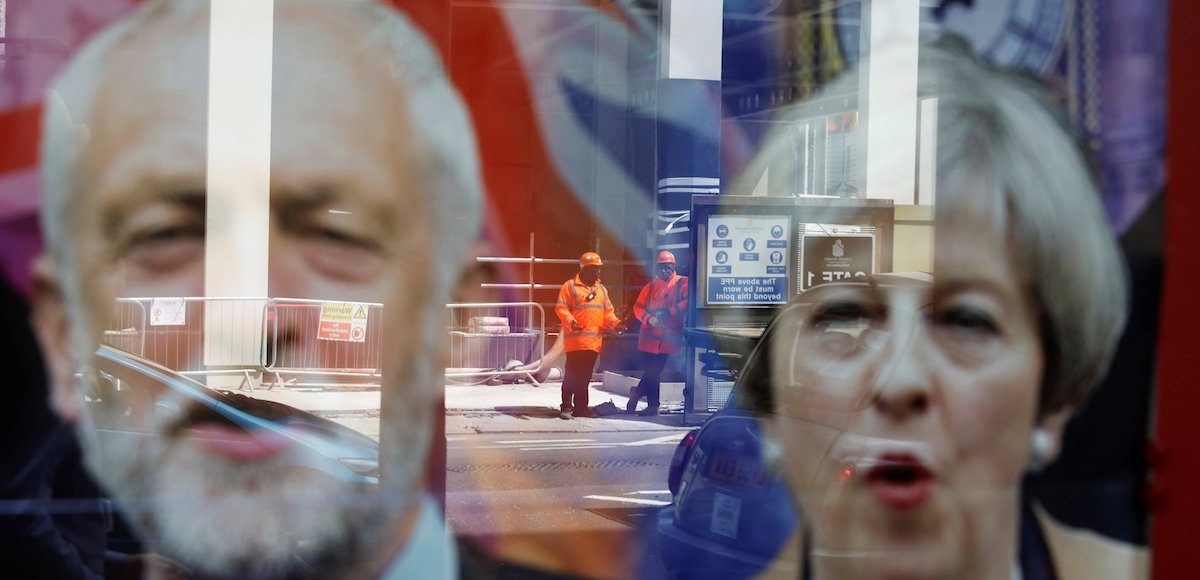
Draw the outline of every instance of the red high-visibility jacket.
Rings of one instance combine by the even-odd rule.
[[[638,344],[638,350],[655,354],[670,354],[678,352],[682,346],[684,324],[687,310],[688,292],[688,278],[674,274],[665,282],[656,277],[641,290],[634,305],[634,315],[642,324]],[[651,326],[646,323],[653,316],[658,316],[659,326]]]
[[[603,329],[615,329],[619,323],[606,288],[598,279],[593,286],[585,286],[577,275],[562,285],[555,310],[562,324],[565,350],[569,352],[583,350],[601,351]],[[573,327],[571,321],[576,322],[580,328]],[[592,300],[586,299],[594,292]]]

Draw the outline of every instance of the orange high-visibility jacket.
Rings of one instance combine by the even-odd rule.
[[[686,317],[688,296],[688,278],[673,273],[669,280],[665,282],[656,277],[641,290],[633,309],[635,316],[642,324],[638,345],[640,351],[656,354],[672,354],[678,352],[682,346],[684,322]],[[660,326],[649,326],[646,321],[652,316],[658,316]]]
[[[605,329],[615,329],[620,321],[616,316],[606,288],[599,280],[591,287],[584,285],[577,275],[562,285],[555,310],[562,324],[565,350],[569,352],[583,350],[600,351],[602,342],[601,331]],[[581,328],[572,327],[571,321],[576,322]],[[592,300],[587,299],[592,293]]]

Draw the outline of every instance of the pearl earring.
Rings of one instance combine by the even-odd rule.
[[[782,445],[779,441],[771,437],[764,437],[761,442],[761,455],[764,465],[768,470],[773,471],[780,467],[783,454]]]
[[[1031,436],[1031,442],[1029,462],[1028,467],[1030,471],[1035,472],[1041,471],[1051,462],[1055,449],[1055,439],[1049,430],[1040,427],[1032,429]]]

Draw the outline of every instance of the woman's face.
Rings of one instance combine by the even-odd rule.
[[[815,288],[805,295],[810,300],[782,317],[772,349],[776,411],[768,428],[782,443],[786,471],[812,535],[810,554],[824,577],[979,577],[989,559],[1016,557],[995,539],[1016,532],[1018,485],[1026,464],[1044,365],[1038,310],[1002,236],[980,235],[978,224],[938,229],[934,276],[909,277],[890,275]]]

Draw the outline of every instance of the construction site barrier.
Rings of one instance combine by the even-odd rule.
[[[282,382],[282,375],[330,379],[350,377],[371,380],[381,376],[384,350],[383,305],[378,303],[347,302],[281,298],[269,299],[266,314],[266,338],[262,366],[275,382]],[[311,379],[298,382],[313,385]]]
[[[448,304],[450,318],[449,329],[448,362],[445,377],[454,382],[484,381],[494,379],[524,379],[534,383],[535,368],[528,368],[540,361],[545,351],[545,313],[543,305],[533,302],[511,302],[507,303],[464,303]]]
[[[122,298],[117,300],[109,325],[103,332],[104,343],[141,356],[185,374],[210,373],[219,368],[221,372],[233,372],[236,367],[260,367],[264,346],[264,315],[268,300],[264,298],[216,298],[180,297],[176,298]]]
[[[185,374],[243,373],[249,382],[249,371],[265,373],[271,385],[284,384],[284,374],[292,377],[290,384],[299,384],[297,377],[326,377],[326,386],[336,386],[343,379],[357,378],[355,382],[378,380],[384,362],[383,304],[283,298],[142,298],[120,298],[103,333],[103,343],[144,357]],[[509,303],[462,303],[446,305],[449,312],[447,380],[460,381],[499,378],[523,378],[533,381],[531,370],[518,368],[539,362],[545,350],[545,314],[542,305],[531,302]]]

